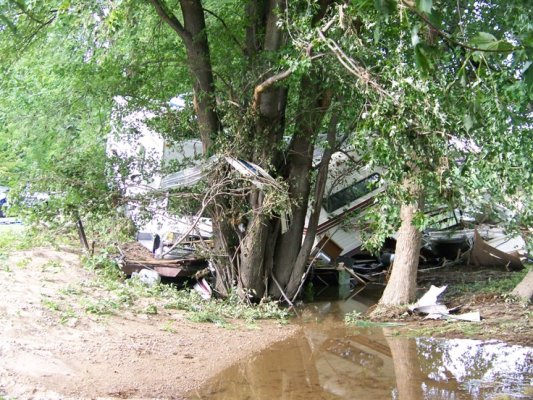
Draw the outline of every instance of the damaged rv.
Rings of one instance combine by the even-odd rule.
[[[364,167],[357,169],[353,169],[353,164],[346,158],[351,156],[343,152],[334,153],[331,161],[326,188],[326,193],[321,208],[315,243],[315,253],[319,253],[324,260],[333,260],[340,256],[348,257],[356,253],[362,247],[362,241],[356,220],[355,215],[359,216],[375,202],[376,195],[384,189],[381,178],[381,171]],[[265,185],[271,185],[277,190],[284,190],[268,173],[259,166],[251,162],[228,157],[220,157],[212,156],[202,164],[165,176],[161,181],[160,190],[166,191],[171,189],[182,188],[195,184],[205,179],[215,163],[222,162],[226,163],[242,176],[248,177],[255,186],[261,188]],[[286,230],[290,221],[290,215],[280,215],[282,232]],[[178,234],[186,234],[187,229],[177,229]]]
[[[167,211],[169,203],[167,194],[169,190],[189,187],[205,180],[216,163],[226,163],[240,175],[248,177],[257,186],[268,184],[276,187],[277,181],[259,166],[251,162],[230,157],[214,156],[207,159],[202,158],[202,143],[198,140],[189,140],[178,143],[169,143],[159,134],[150,129],[144,122],[147,116],[141,115],[131,117],[123,123],[130,132],[125,134],[114,133],[108,141],[107,150],[109,156],[117,160],[127,160],[129,167],[127,174],[122,173],[118,165],[113,172],[119,189],[128,200],[126,212],[139,228],[138,240],[155,255],[162,258],[183,258],[194,252],[194,246],[185,245],[197,241],[210,241],[212,234],[211,220],[202,215],[196,215],[194,211],[187,215],[173,215]],[[321,208],[315,243],[314,254],[329,262],[340,256],[348,257],[358,252],[362,245],[360,229],[354,216],[361,216],[375,201],[375,196],[385,189],[381,177],[382,169],[372,169],[359,163],[359,167],[354,167],[359,161],[353,151],[340,151],[332,155],[323,203]],[[165,165],[190,165],[170,174],[164,174]],[[160,195],[141,205],[143,194],[156,192]],[[290,215],[280,215],[282,231],[288,228]],[[314,155],[315,163],[320,161],[322,150],[317,148]],[[131,131],[137,137],[131,141]]]

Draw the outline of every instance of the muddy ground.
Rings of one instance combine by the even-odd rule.
[[[181,399],[187,392],[191,393],[209,378],[241,359],[247,358],[296,332],[297,327],[267,321],[251,326],[237,321],[227,327],[221,327],[214,324],[189,322],[182,311],[157,308],[157,314],[122,311],[114,315],[106,315],[92,299],[105,299],[105,289],[91,284],[95,274],[80,267],[79,255],[47,249],[36,249],[31,251],[18,252],[0,260],[0,398],[15,399],[83,399],[150,398]]]
[[[529,346],[533,346],[533,306],[516,300],[507,295],[503,295],[485,292],[483,288],[490,282],[496,287],[501,279],[509,278],[517,273],[500,268],[480,267],[465,265],[458,265],[449,267],[421,270],[418,275],[418,285],[419,293],[423,293],[433,285],[438,286],[447,285],[447,290],[439,301],[450,308],[459,307],[456,313],[464,313],[479,311],[481,318],[480,322],[439,321],[424,319],[426,317],[407,313],[403,311],[397,316],[393,310],[390,314],[374,318],[375,321],[404,323],[405,325],[396,329],[401,334],[412,336],[423,336],[493,340],[500,340],[508,343]],[[465,285],[478,287],[471,292],[464,290]]]
[[[252,326],[236,321],[227,327],[190,322],[183,311],[165,309],[151,300],[150,307],[157,307],[157,313],[122,310],[111,315],[104,313],[98,304],[106,300],[106,288],[93,284],[95,274],[81,267],[78,254],[42,248],[0,257],[0,398],[17,399],[92,399],[143,398],[179,399],[191,397],[202,384],[222,370],[242,359],[251,357],[265,348],[298,332],[297,324],[281,325],[277,322],[265,321]],[[512,343],[533,346],[533,309],[504,297],[482,294],[471,296],[453,295],[454,285],[499,278],[509,273],[499,270],[454,267],[420,273],[419,287],[448,284],[451,289],[443,301],[450,306],[462,305],[462,312],[479,310],[483,319],[480,323],[464,323],[424,320],[420,317],[404,314],[394,319],[407,324],[397,328],[401,334],[497,339]]]

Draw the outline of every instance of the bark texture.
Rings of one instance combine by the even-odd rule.
[[[193,85],[194,105],[198,120],[199,131],[205,154],[209,151],[214,138],[222,128],[216,109],[214,80],[213,75],[203,7],[200,0],[180,0],[181,9],[184,21],[183,25],[168,8],[164,0],[150,0],[156,11],[163,21],[167,23],[181,38],[186,50],[189,69]]]
[[[413,219],[416,212],[420,210],[420,201],[416,204],[405,204],[401,206],[400,216],[401,218],[401,225],[398,234],[395,256],[390,277],[384,292],[379,302],[380,305],[403,305],[414,301],[416,297],[416,282],[420,251],[422,233],[413,225]],[[419,197],[420,195],[418,190],[414,190]]]
[[[530,270],[518,285],[514,289],[511,294],[520,298],[524,301],[533,301],[533,270]]]

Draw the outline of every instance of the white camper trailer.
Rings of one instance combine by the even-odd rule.
[[[321,209],[315,242],[315,250],[321,252],[323,258],[335,260],[338,256],[348,257],[358,252],[362,245],[362,240],[356,218],[374,203],[376,195],[384,189],[381,177],[381,169],[371,169],[367,167],[356,168],[353,160],[356,156],[352,153],[338,152],[332,155],[326,188],[326,192]],[[208,165],[217,161],[218,157],[211,157],[202,165],[183,170],[163,178],[161,189],[166,190],[191,185],[203,178],[209,169]],[[225,161],[243,175],[254,176],[270,182],[275,185],[276,181],[258,166],[252,163],[225,157]],[[288,219],[282,215],[282,230]],[[321,156],[318,150],[317,157]]]
[[[122,190],[126,196],[134,197],[152,190],[167,190],[177,187],[190,186],[202,179],[212,159],[199,161],[202,154],[202,143],[198,140],[191,140],[170,144],[158,133],[152,130],[144,122],[153,116],[151,113],[139,112],[127,116],[122,122],[120,132],[116,131],[108,138],[107,154],[128,161],[132,167],[127,177],[119,176],[119,170],[115,171],[117,178],[124,186]],[[362,212],[374,203],[375,197],[383,188],[379,169],[370,169],[365,166],[357,168],[351,160],[357,157],[352,151],[344,151],[333,154],[330,164],[325,196],[319,218],[315,248],[333,260],[340,256],[351,256],[359,250],[362,244],[361,237],[355,214]],[[148,238],[157,234],[162,238],[170,232],[174,233],[173,237],[179,237],[181,233],[190,233],[189,227],[196,219],[191,216],[173,216],[166,213],[167,203],[164,199],[155,201],[149,205],[147,210],[151,217],[148,221],[141,221],[139,207],[133,200],[128,206],[127,214],[136,222],[143,237]],[[193,166],[163,177],[161,171],[162,167],[172,161],[179,161],[192,160]],[[226,158],[227,162],[242,173],[251,165],[249,174],[261,173],[263,179],[268,177],[265,171],[251,163]],[[212,236],[211,221],[207,218],[202,218],[191,233],[207,239]],[[321,157],[322,149],[317,149],[315,156],[317,163]]]
[[[333,154],[330,163],[325,193],[320,214],[315,242],[315,250],[325,254],[327,259],[335,260],[339,256],[349,257],[357,253],[362,245],[359,218],[375,202],[375,198],[385,187],[381,178],[382,168],[357,167],[357,155],[353,152],[338,152]]]
[[[126,208],[126,213],[139,228],[139,232],[148,233],[149,236],[156,233],[179,232],[186,230],[191,222],[191,216],[171,216],[166,211],[169,202],[164,198],[153,199],[149,205],[141,207],[136,199],[146,193],[151,191],[160,189],[164,173],[164,169],[172,163],[180,165],[193,165],[199,162],[204,150],[201,141],[196,139],[185,140],[178,143],[167,140],[159,133],[150,128],[147,123],[150,119],[155,117],[155,113],[143,110],[139,110],[128,114],[117,119],[107,140],[106,152],[109,158],[115,161],[113,174],[115,183],[124,196],[129,199]],[[210,236],[212,231],[209,218],[203,218],[192,233],[203,236]],[[117,98],[117,107],[126,106],[127,102],[121,98]],[[127,164],[127,168],[121,168],[121,163]],[[147,213],[150,217],[146,218]]]

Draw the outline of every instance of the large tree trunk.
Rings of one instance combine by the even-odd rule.
[[[520,298],[524,301],[533,301],[533,270],[530,270],[518,285],[514,289],[511,294]]]
[[[288,88],[280,82],[291,74],[291,70],[276,72],[276,65],[268,54],[278,52],[284,44],[286,39],[279,18],[283,13],[287,3],[283,0],[249,0],[246,9],[248,20],[244,53],[249,59],[252,69],[260,74],[269,71],[266,75],[261,75],[261,82],[254,89],[251,110],[255,119],[249,128],[244,127],[243,138],[247,148],[238,155],[263,165],[273,165],[288,179],[290,195],[299,202],[292,209],[292,218],[289,231],[280,237],[279,222],[264,215],[262,211],[263,194],[256,190],[249,200],[249,211],[244,222],[246,229],[238,245],[232,244],[236,230],[226,218],[213,210],[215,251],[220,253],[215,260],[220,277],[217,286],[222,294],[233,284],[236,270],[239,293],[252,292],[255,298],[263,296],[271,274],[279,278],[282,289],[278,290],[276,285],[270,284],[277,296],[298,274],[292,275],[293,268],[298,257],[308,257],[300,251],[311,185],[310,180],[314,142],[332,95],[321,87],[320,76],[315,72],[313,77],[302,77],[295,135],[288,158],[279,157],[279,144],[283,139]],[[164,0],[149,0],[161,17],[181,38],[186,49],[189,69],[192,77],[200,134],[206,153],[211,146],[214,135],[221,131],[215,100],[215,90],[205,23],[204,11],[200,0],[180,0],[183,24],[169,11]],[[331,0],[322,0],[312,23],[318,23],[325,13]],[[229,200],[224,207],[228,216],[232,212]],[[223,251],[233,252],[224,257]],[[260,52],[268,55],[258,58]]]
[[[248,201],[252,211],[248,221],[244,236],[241,240],[238,269],[239,273],[239,291],[241,295],[251,295],[256,298],[261,298],[265,293],[267,282],[266,276],[272,271],[273,257],[272,248],[279,230],[275,221],[268,218],[262,213],[262,208],[264,197],[260,191],[255,190]],[[261,88],[259,95],[252,105],[256,118],[254,125],[248,134],[246,146],[248,147],[246,156],[251,158],[255,162],[265,165],[270,164],[275,157],[277,145],[282,137],[284,124],[287,94],[287,88],[282,85],[276,86],[272,84]],[[279,50],[284,42],[284,35],[278,24],[278,12],[284,10],[285,2],[281,0],[265,0],[261,2],[250,1],[247,7],[247,12],[249,19],[249,25],[247,29],[247,54],[252,64],[257,51],[262,50],[272,52]],[[264,65],[265,69],[269,69],[270,65]]]
[[[239,274],[239,290],[241,294],[256,298],[262,298],[265,290],[265,267],[264,269],[266,247],[270,225],[268,219],[261,210],[263,195],[258,189],[252,196],[253,207],[254,207],[252,219],[246,230],[246,237],[241,241]]]
[[[322,89],[320,76],[315,73],[313,77],[304,77],[301,82],[299,111],[296,123],[296,133],[290,148],[288,181],[290,197],[296,200],[291,211],[292,218],[289,230],[279,238],[275,256],[273,275],[282,287],[287,287],[292,275],[297,258],[300,253],[311,188],[311,176],[314,146],[318,132],[322,124],[323,118],[331,103],[331,93]],[[272,295],[277,296],[281,295],[275,286],[271,286],[273,290]],[[291,285],[291,292],[296,288]],[[292,293],[287,293],[290,297]]]
[[[419,188],[412,188],[411,192],[418,201],[414,204],[403,204],[400,211],[401,223],[400,229],[397,238],[396,251],[391,274],[384,292],[379,302],[380,305],[400,305],[407,304],[414,301],[416,297],[416,282],[420,251],[422,233],[413,225],[413,220],[415,213],[421,209],[421,193]]]
[[[195,110],[198,118],[199,133],[203,144],[205,155],[209,150],[214,138],[221,128],[220,121],[216,109],[214,80],[213,75],[203,7],[200,0],[180,0],[181,9],[184,21],[183,25],[168,8],[164,0],[150,0],[159,15],[180,37],[186,49],[189,68],[193,85],[194,101]]]

